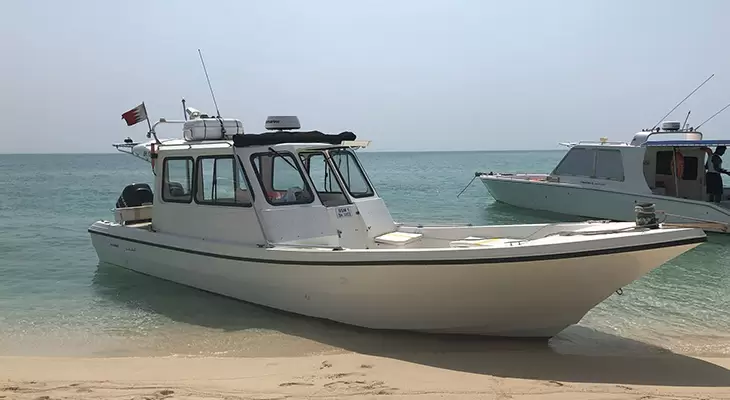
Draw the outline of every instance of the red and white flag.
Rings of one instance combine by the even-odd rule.
[[[140,122],[147,119],[147,115],[146,108],[144,102],[136,107],[122,114],[122,119],[124,119],[129,127]]]

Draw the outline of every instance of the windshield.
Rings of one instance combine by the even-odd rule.
[[[251,155],[251,160],[255,170],[258,179],[264,191],[267,201],[273,205],[306,204],[314,201],[314,197],[301,172],[294,157],[289,152],[270,152]]]
[[[374,192],[369,183],[355,156],[350,150],[342,149],[328,151],[332,161],[338,170],[347,189],[352,196],[356,198],[361,198],[373,196]]]
[[[305,170],[309,175],[314,186],[323,204],[327,207],[339,206],[349,204],[348,200],[330,165],[327,161],[323,152],[307,152],[299,154]]]

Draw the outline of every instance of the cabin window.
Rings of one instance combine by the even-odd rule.
[[[656,175],[667,175],[672,176],[674,171],[672,171],[674,152],[672,151],[658,151],[656,154]],[[700,164],[698,157],[688,156],[683,156],[684,164],[684,168],[681,180],[696,180],[698,176]]]
[[[561,175],[591,177],[593,174],[595,153],[593,149],[577,148],[572,148],[561,161],[555,169],[554,175]]]
[[[343,181],[347,189],[354,198],[361,198],[373,196],[374,192],[353,153],[347,150],[342,149],[329,151],[332,161],[339,171]]]
[[[298,166],[296,159],[288,152],[256,154],[251,156],[251,161],[267,200],[270,204],[275,205],[306,204],[314,201],[314,197],[304,176]]]
[[[656,168],[655,173],[658,175],[673,175],[672,168],[672,160],[674,153],[673,151],[658,151],[656,154]]]
[[[272,186],[275,191],[285,191],[293,187],[301,188],[305,186],[301,176],[300,177],[300,172],[295,163],[293,157],[287,155],[283,157],[277,156],[273,158],[273,167]]]
[[[203,204],[236,206],[252,206],[251,197],[245,174],[233,155],[226,156],[206,156],[197,158],[197,178],[195,199],[198,203]]]
[[[322,152],[315,153],[305,153],[299,154],[305,169],[309,176],[323,204],[327,207],[342,206],[350,203],[347,198],[330,165]]]
[[[171,158],[164,158],[163,170],[162,193],[162,199],[166,202],[190,203],[192,200],[192,181],[193,159],[189,157]]]
[[[609,150],[599,149],[596,153],[596,163],[594,177],[598,179],[602,179],[622,181],[624,180],[624,172],[621,152],[618,150]]]

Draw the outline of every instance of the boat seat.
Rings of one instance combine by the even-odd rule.
[[[459,240],[452,241],[449,243],[450,247],[455,248],[485,247],[499,247],[509,245],[516,243],[524,241],[519,239],[505,238],[489,238],[477,237],[469,236],[469,237]]]
[[[420,233],[413,233],[394,231],[374,237],[373,240],[377,243],[388,244],[392,245],[401,246],[414,242],[421,239],[423,235]]]
[[[182,184],[178,182],[172,181],[171,181],[167,184],[168,190],[168,192],[171,197],[185,197],[186,193]]]
[[[302,188],[298,187],[299,186],[295,186],[287,189],[286,192],[283,197],[283,201],[285,202],[289,202],[293,203],[299,201],[299,199],[297,195],[298,194],[302,192]]]

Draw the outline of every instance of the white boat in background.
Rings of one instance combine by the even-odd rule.
[[[335,134],[301,131],[297,117],[269,117],[264,134],[244,134],[240,121],[202,115],[187,121],[159,121],[183,124],[184,138],[157,143],[154,126],[150,130],[156,141],[146,144],[129,142],[119,147],[150,161],[155,175],[154,191],[144,183],[126,186],[114,211],[115,221],[99,220],[88,229],[100,261],[204,290],[280,310],[368,328],[523,337],[550,337],[578,321],[592,308],[625,285],[707,240],[702,229],[668,228],[651,221],[645,224],[597,222],[488,226],[426,226],[395,223],[353,150],[367,145],[350,132]]]
[[[721,203],[707,202],[705,168],[706,156],[717,146],[730,146],[730,140],[703,140],[702,133],[692,129],[680,129],[680,122],[664,122],[660,128],[638,132],[630,142],[612,142],[603,138],[597,142],[584,141],[564,144],[570,149],[550,174],[476,173],[496,201],[528,209],[547,211],[581,217],[607,219],[617,221],[630,221],[634,219],[633,207],[640,203],[653,203],[664,215],[667,223],[698,227],[707,231],[727,233],[730,227],[730,191],[726,187]],[[651,136],[681,134],[681,138],[670,140],[649,140]]]

